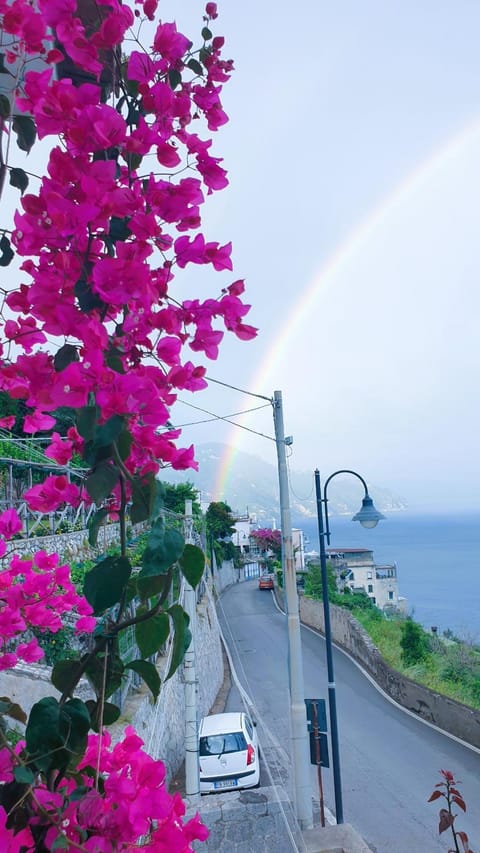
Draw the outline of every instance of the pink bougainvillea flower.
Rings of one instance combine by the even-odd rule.
[[[0,848],[7,853],[22,853],[26,850],[29,851],[34,849],[34,841],[29,828],[26,828],[15,834],[12,829],[7,829],[7,815],[3,807],[0,807]]]
[[[56,461],[60,465],[66,465],[70,460],[73,454],[73,444],[71,441],[62,439],[62,438],[58,432],[53,432],[51,444],[44,450],[44,455]]]
[[[14,535],[22,530],[23,524],[15,509],[10,508],[0,514],[0,533],[6,540],[11,539]]]
[[[81,498],[81,493],[78,487],[74,484],[69,482],[65,475],[47,477],[42,483],[34,486],[25,492],[24,496],[30,508],[36,511],[47,512],[53,511],[63,504],[67,503],[74,506],[78,504]]]
[[[0,419],[0,427],[7,429],[12,429],[10,428],[14,426],[16,420],[15,416],[11,415],[13,416],[8,416],[1,418]]]
[[[51,429],[56,424],[55,418],[41,412],[34,412],[34,413],[25,417],[23,427],[24,432],[29,433],[34,433]]]
[[[183,57],[186,52],[190,49],[192,42],[178,31],[175,23],[164,23],[159,25],[156,31],[153,44],[154,50],[166,59],[175,62]]]
[[[217,3],[213,2],[208,2],[206,5],[206,13],[209,18],[213,20],[214,18],[215,20],[218,16],[217,7]]]

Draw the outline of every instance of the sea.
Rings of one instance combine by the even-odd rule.
[[[330,547],[363,547],[373,550],[375,564],[396,564],[399,594],[407,599],[407,612],[428,630],[435,625],[439,634],[450,631],[457,637],[480,645],[480,512],[460,515],[424,515],[399,511],[386,513],[386,518],[373,529],[365,529],[349,517],[330,516]],[[317,519],[293,521],[293,526],[301,528],[306,538],[305,551],[319,551]]]

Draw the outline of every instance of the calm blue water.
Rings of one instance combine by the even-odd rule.
[[[364,547],[373,550],[376,563],[397,563],[399,593],[408,599],[409,611],[415,619],[427,628],[436,625],[440,633],[448,628],[464,639],[480,642],[480,513],[454,516],[426,516],[399,512],[391,513],[374,530],[367,530],[345,517],[330,517],[331,547]],[[319,550],[317,521],[313,519],[293,523],[303,530],[308,539],[306,550]]]

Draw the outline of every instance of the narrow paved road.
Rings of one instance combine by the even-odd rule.
[[[451,845],[451,835],[438,836],[438,812],[441,802],[428,804],[427,800],[439,776],[439,768],[450,769],[460,781],[468,808],[466,816],[460,811],[457,828],[468,832],[472,849],[480,849],[480,755],[422,723],[385,699],[350,659],[338,650],[334,651],[345,821],[351,823],[377,853],[445,853]],[[271,592],[258,590],[256,580],[230,587],[219,602],[219,616],[240,682],[256,705],[263,756],[262,783],[266,785],[269,772],[291,792],[291,773],[288,759],[290,732],[288,685],[288,661],[285,617],[276,609]],[[302,629],[305,693],[309,698],[327,698],[327,682],[324,640],[307,629]],[[325,805],[334,812],[334,801],[331,769],[323,769]],[[312,796],[318,800],[317,769],[312,767]],[[240,693],[234,689],[229,699],[229,708],[239,707]]]

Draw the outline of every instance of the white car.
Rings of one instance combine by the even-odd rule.
[[[202,719],[199,730],[199,759],[200,793],[210,793],[222,790],[234,790],[240,788],[258,787],[260,780],[259,751],[256,731],[249,717],[242,712],[211,715]]]

